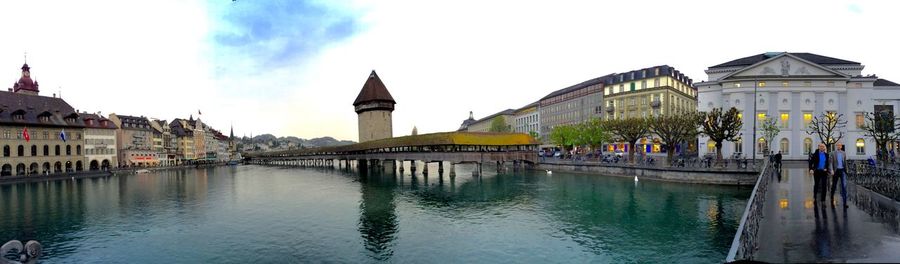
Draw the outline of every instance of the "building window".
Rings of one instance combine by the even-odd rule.
[[[865,142],[862,138],[856,140],[856,154],[859,155],[865,155]]]
[[[31,148],[31,156],[38,156],[37,146],[36,145],[32,145]]]
[[[738,83],[734,83],[734,87],[736,88],[740,88],[741,87],[741,83],[737,82]]]
[[[781,151],[783,155],[789,155],[789,140],[786,138],[782,138],[780,142],[780,151]]]
[[[49,146],[48,145],[44,145],[43,148],[43,156],[49,156],[50,154],[49,150]]]
[[[763,88],[761,87],[766,87],[766,83],[765,81],[762,81],[758,82],[758,87]]]
[[[56,145],[55,148],[55,154],[56,156],[60,156],[61,152],[61,150],[60,145]]]
[[[635,91],[635,82],[630,82],[630,91]]]
[[[655,78],[654,81],[654,87],[658,87],[660,86],[660,82],[659,78]]]
[[[811,85],[811,81],[804,81],[803,84],[805,87],[810,87]]]
[[[766,119],[766,113],[762,112],[758,112],[760,113],[757,113],[757,121],[760,123],[764,122]]]
[[[711,140],[708,140],[707,145],[708,154],[709,153],[714,153],[716,152],[715,141]]]
[[[804,148],[804,155],[808,155],[812,153],[812,140],[809,138],[805,138],[803,142]]]
[[[858,128],[862,128],[865,123],[865,121],[864,117],[862,113],[857,113],[855,114],[856,126]]]
[[[789,86],[789,82],[787,81],[782,81],[782,85],[783,87],[787,87]]]
[[[19,145],[17,148],[17,156],[20,157],[26,156],[25,155],[25,150],[23,145]]]
[[[641,83],[641,89],[646,89],[647,87],[647,81],[645,80],[644,79]]]
[[[741,153],[743,152],[742,147],[742,139],[738,139],[735,143],[734,141],[734,148],[736,153]]]
[[[807,129],[812,121],[812,113],[806,112],[807,113],[803,113],[803,127]]]
[[[787,129],[789,126],[789,113],[781,113],[780,116],[780,127],[784,129]]]

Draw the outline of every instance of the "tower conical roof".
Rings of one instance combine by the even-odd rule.
[[[388,102],[396,104],[392,96],[374,70],[373,70],[368,78],[359,94],[353,104],[355,106],[366,103],[374,101],[379,101]]]

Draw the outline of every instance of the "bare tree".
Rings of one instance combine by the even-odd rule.
[[[635,145],[638,140],[648,135],[649,133],[649,127],[645,118],[629,118],[625,119],[614,119],[606,121],[608,130],[616,137],[629,144],[629,156],[628,154],[629,161],[634,162],[633,156],[634,156]]]
[[[664,115],[656,116],[650,118],[648,124],[650,130],[655,134],[666,144],[667,154],[667,160],[670,165],[673,161],[673,157],[675,150],[677,144],[693,139],[695,140],[699,132],[698,127],[701,121],[701,115],[696,112],[684,112],[682,113],[672,113]]]
[[[865,123],[860,127],[864,131],[864,135],[875,140],[879,160],[884,162],[888,161],[887,145],[888,143],[900,140],[900,129],[900,125],[894,124],[894,117],[888,113],[883,112],[879,113],[873,113],[865,112]]]
[[[827,112],[814,117],[812,121],[808,125],[806,133],[809,135],[816,135],[820,141],[825,144],[829,150],[833,150],[833,145],[844,137],[844,131],[846,127],[847,121],[844,119],[843,114],[838,114],[834,112]]]
[[[766,151],[770,149],[775,138],[780,132],[780,127],[776,123],[775,119],[767,117],[762,123],[761,129],[763,134],[762,135],[766,143],[766,147],[764,150]]]
[[[722,161],[722,156],[721,149],[723,141],[735,141],[740,138],[739,134],[740,128],[743,126],[742,121],[738,116],[738,110],[732,106],[728,111],[723,113],[721,108],[715,108],[708,112],[701,112],[700,115],[702,133],[710,137],[710,140],[714,141],[715,143],[717,163]]]

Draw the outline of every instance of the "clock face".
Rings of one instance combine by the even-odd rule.
[[[22,73],[24,74],[23,75],[27,77],[31,76],[30,75],[30,72],[26,71]]]

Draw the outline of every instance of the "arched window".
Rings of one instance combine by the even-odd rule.
[[[23,145],[18,145],[17,150],[17,155],[18,157],[22,157],[25,156],[25,149]],[[24,168],[24,165],[23,166]]]
[[[859,155],[865,155],[865,141],[861,138],[856,140],[856,154]]]
[[[72,155],[72,149],[71,145],[66,145],[66,155],[68,156]]]
[[[60,145],[56,145],[55,148],[55,155],[58,156],[60,155],[61,151]]]
[[[82,147],[79,145],[77,145],[76,148],[76,155],[80,155],[78,156],[82,155]]]
[[[804,155],[808,155],[812,153],[812,148],[813,148],[812,144],[813,144],[811,139],[809,138],[805,138],[803,142],[804,148],[803,146],[804,151]]]
[[[789,140],[786,138],[782,138],[780,142],[780,151],[781,151],[783,155],[789,155]]]
[[[3,156],[6,157],[10,157],[11,153],[10,155],[10,147],[7,145],[5,145],[3,149]]]
[[[44,145],[43,148],[43,155],[45,156],[49,156],[50,154],[49,150],[49,146],[48,145]]]
[[[716,152],[715,141],[711,140],[708,140],[707,145],[708,153],[714,153]]]
[[[765,138],[760,137],[757,142],[757,152],[760,153],[764,153],[764,151],[767,147],[768,144],[767,143],[765,139]]]
[[[32,145],[31,148],[31,156],[37,156],[38,154],[37,147],[36,145]]]

